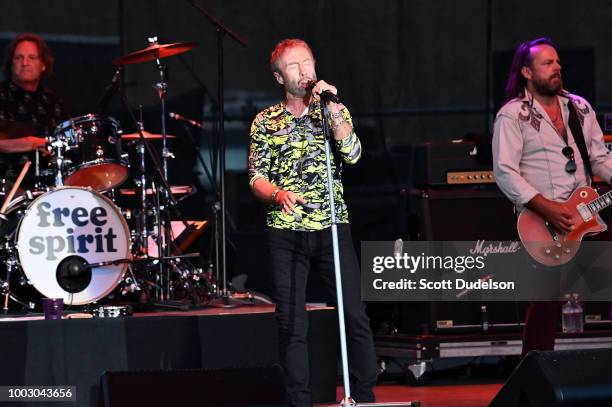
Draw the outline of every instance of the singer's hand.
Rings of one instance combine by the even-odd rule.
[[[305,204],[306,202],[304,198],[300,195],[290,191],[280,190],[276,196],[275,203],[280,206],[281,210],[284,214],[290,214],[294,212],[294,206],[297,204]]]
[[[327,83],[323,80],[319,80],[313,87],[312,89],[312,93],[317,99],[321,93],[325,91],[327,91],[335,95],[337,95],[337,88]]]

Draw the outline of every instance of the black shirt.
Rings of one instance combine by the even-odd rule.
[[[31,136],[45,137],[52,134],[55,128],[67,118],[64,113],[61,100],[53,90],[41,84],[36,91],[30,92],[18,86],[9,80],[0,82],[0,120],[15,121],[31,125],[37,132]],[[0,178],[15,180],[24,163],[29,159],[33,161],[33,152],[29,153],[6,153],[0,154]],[[25,184],[29,184],[32,179],[33,172],[32,168],[28,173]]]

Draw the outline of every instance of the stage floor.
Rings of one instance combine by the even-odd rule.
[[[378,402],[396,402],[421,401],[421,407],[487,407],[502,386],[501,382],[500,384],[485,384],[451,385],[412,387],[406,385],[386,384],[377,386],[375,390]],[[343,391],[342,387],[337,387],[337,399],[340,400],[343,395]],[[331,407],[338,406],[338,404],[319,404],[316,406],[325,407]]]
[[[211,306],[198,309],[193,309],[186,311],[180,311],[176,310],[168,311],[161,310],[157,311],[147,311],[146,312],[138,311],[133,313],[132,318],[152,317],[182,317],[205,316],[233,315],[273,313],[275,308],[274,304],[247,304],[233,307],[217,307]],[[44,320],[44,314],[37,312],[26,313],[28,314],[16,313],[0,314],[0,322],[11,322]],[[79,319],[84,316],[82,312],[66,310],[62,319]],[[308,305],[308,311],[321,310],[332,310],[335,308],[315,305]]]

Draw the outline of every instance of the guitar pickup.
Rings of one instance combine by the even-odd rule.
[[[593,216],[590,210],[585,203],[581,203],[576,206],[576,208],[578,211],[584,222],[588,222],[589,221],[593,218]]]

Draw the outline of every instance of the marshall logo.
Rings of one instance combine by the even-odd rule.
[[[38,218],[37,228],[57,230],[57,234],[49,234],[32,236],[29,241],[29,253],[36,255],[45,255],[46,260],[57,260],[57,253],[63,253],[118,252],[115,243],[117,236],[112,227],[108,227],[108,213],[104,207],[96,206],[89,210],[83,207],[70,208],[66,207],[53,207],[49,202],[41,202],[35,207]],[[84,231],[88,233],[78,233]]]
[[[501,241],[495,242],[488,242],[488,245],[486,240],[478,240],[474,248],[470,250],[470,254],[479,254],[485,256],[489,254],[506,254],[515,253],[520,250],[520,242],[504,242],[504,245]]]

